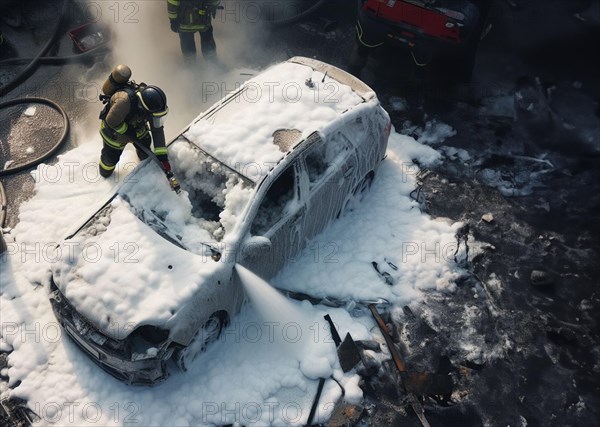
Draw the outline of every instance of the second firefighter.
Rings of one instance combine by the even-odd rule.
[[[167,0],[167,8],[170,25],[172,31],[178,33],[180,40],[180,45],[184,60],[187,64],[192,65],[196,63],[196,47],[194,38],[197,31],[200,35],[201,49],[204,58],[220,66],[216,50],[216,45],[213,34],[212,20],[216,15],[217,9],[221,8],[220,4],[220,0]]]

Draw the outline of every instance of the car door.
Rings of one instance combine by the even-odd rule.
[[[294,258],[301,250],[303,221],[306,213],[306,204],[302,201],[300,172],[296,162],[291,164],[273,180],[261,201],[250,227],[250,235],[255,236],[263,236],[269,239],[271,243],[270,248],[263,250],[243,250],[246,255],[243,263],[254,272],[265,279],[272,277],[281,269],[286,262]]]
[[[315,138],[314,142],[304,153],[303,158],[308,184],[307,211],[304,238],[310,239],[323,230],[329,221],[337,216],[347,196],[353,189],[357,182],[357,157],[355,148],[349,139],[340,130],[336,130],[323,137]]]

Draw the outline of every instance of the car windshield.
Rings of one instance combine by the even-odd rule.
[[[139,172],[132,176],[119,192],[118,197],[127,202],[132,212],[142,221],[167,240],[183,248],[202,255],[207,254],[207,246],[218,251],[220,241],[235,228],[253,194],[254,183],[207,154],[199,148],[182,137],[169,145],[169,160],[183,191],[179,195],[170,190],[163,172],[153,163],[146,163]]]
[[[237,171],[227,166],[198,147],[182,137],[169,146],[171,162],[174,171],[180,182],[183,189],[188,192],[192,216],[202,222],[203,227],[209,231],[217,241],[222,240],[226,233],[234,229],[239,217],[250,199],[255,184]]]

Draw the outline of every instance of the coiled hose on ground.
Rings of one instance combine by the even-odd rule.
[[[1,182],[0,185],[0,229],[4,226],[4,223],[6,218],[7,204],[7,200],[4,188],[4,187]],[[0,247],[2,246],[2,242],[0,242]],[[1,247],[0,249],[0,253],[2,253]],[[2,233],[0,230],[0,231],[0,237]]]
[[[49,99],[36,97],[29,98],[20,98],[0,103],[0,110],[16,105],[23,104],[29,104],[34,103],[47,105],[60,113],[63,120],[63,129],[59,138],[49,150],[41,155],[21,165],[12,168],[0,170],[0,177],[17,173],[32,167],[46,160],[54,155],[61,147],[66,140],[69,132],[70,125],[66,113],[62,107]],[[1,203],[0,212],[0,229],[4,226],[6,216],[7,204],[7,200],[3,185],[0,182],[0,199]],[[1,247],[3,242],[0,242]]]
[[[51,36],[35,57],[31,58],[12,58],[0,62],[2,64],[16,64],[30,60],[29,64],[16,76],[11,80],[0,87],[0,96],[4,96],[24,82],[33,72],[39,63],[57,64],[71,62],[76,59],[73,57],[68,57],[56,58],[44,56],[55,42],[65,17],[68,5],[68,0],[63,0],[61,11],[58,21]],[[49,99],[37,97],[19,98],[0,103],[0,110],[9,107],[20,104],[38,103],[46,105],[54,109],[60,113],[63,119],[63,131],[57,142],[53,145],[49,151],[31,160],[26,163],[13,168],[0,170],[0,177],[16,173],[32,167],[40,163],[54,155],[60,148],[67,138],[69,131],[69,120],[63,108]],[[0,212],[0,228],[2,228],[6,219],[7,201],[6,194],[2,183],[0,183],[0,199],[1,203]],[[0,254],[5,248],[4,241],[1,237],[1,230],[0,232]],[[87,53],[93,53],[93,50]]]
[[[53,145],[49,151],[21,165],[11,168],[0,170],[0,177],[16,173],[32,167],[40,163],[54,155],[59,149],[68,136],[69,128],[69,121],[65,111],[60,105],[46,98],[34,97],[28,98],[20,98],[0,103],[0,110],[9,107],[20,104],[28,104],[35,103],[47,105],[60,113],[63,119],[63,130],[57,142]]]

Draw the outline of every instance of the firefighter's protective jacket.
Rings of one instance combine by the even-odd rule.
[[[148,114],[142,109],[137,106],[137,100],[133,90],[128,89],[126,90],[118,90],[110,97],[108,113],[101,122],[101,135],[105,143],[114,148],[122,150],[128,142],[135,138],[140,141],[148,137],[148,133],[151,132],[154,149],[154,153],[160,161],[168,160],[164,131],[163,127],[155,127],[153,120],[148,118]]]
[[[180,32],[194,32],[198,31],[202,32],[211,27],[211,20],[221,0],[167,0],[167,4],[168,16],[171,21],[177,21],[179,25],[178,27]]]

